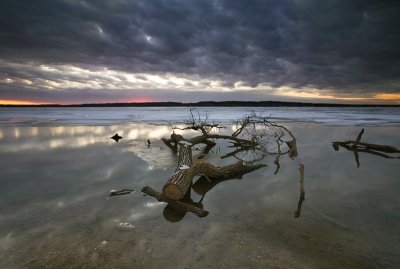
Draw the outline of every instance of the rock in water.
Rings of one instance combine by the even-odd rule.
[[[123,137],[118,135],[118,134],[117,132],[114,136],[110,137],[110,138],[114,140],[118,143],[119,140],[123,138]]]

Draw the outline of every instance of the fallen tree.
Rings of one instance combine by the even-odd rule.
[[[217,143],[218,140],[224,140],[229,142],[230,146],[233,150],[220,157],[222,158],[233,157],[246,163],[252,163],[262,160],[269,155],[277,155],[276,164],[279,163],[279,156],[287,154],[293,159],[297,156],[297,142],[295,136],[284,126],[271,122],[268,117],[253,112],[234,123],[235,126],[222,125],[218,123],[210,122],[208,114],[193,113],[192,109],[190,112],[190,118],[184,121],[184,127],[180,127],[171,125],[172,133],[168,139],[162,138],[166,146],[176,153],[178,152],[178,144],[181,142],[187,142],[193,146],[198,145],[203,146],[203,154],[207,154]],[[185,131],[194,131],[197,135],[190,137],[175,133],[176,130]],[[222,134],[218,131],[229,127],[233,127],[234,131],[230,134]]]
[[[341,141],[332,142],[332,145],[335,151],[339,151],[340,147],[353,152],[358,168],[360,165],[358,152],[362,152],[366,153],[385,158],[398,159],[400,158],[400,156],[392,156],[388,154],[400,153],[400,150],[395,147],[387,145],[376,144],[361,142],[362,135],[364,134],[364,129],[362,129],[355,140],[349,140],[341,142]]]
[[[203,176],[210,182],[215,182],[234,178],[241,177],[245,174],[266,166],[266,164],[245,164],[240,161],[230,165],[219,167],[211,164],[203,160],[199,159],[193,162],[192,157],[191,145],[187,143],[181,142],[180,144],[179,159],[177,167],[174,174],[169,179],[164,186],[161,194],[148,186],[142,187],[142,192],[153,197],[162,202],[165,202],[183,211],[191,212],[200,217],[207,216],[208,212],[190,203],[185,202],[183,199],[191,187],[194,176]]]
[[[275,175],[278,171],[280,166],[279,161],[280,157],[287,154],[292,159],[297,156],[296,138],[286,127],[270,122],[268,117],[251,113],[235,123],[234,131],[230,134],[217,132],[228,127],[217,123],[210,123],[207,114],[197,113],[197,117],[191,109],[189,119],[185,121],[185,127],[171,126],[172,133],[169,139],[161,139],[174,153],[178,153],[178,163],[174,173],[167,181],[160,192],[156,191],[148,186],[142,188],[142,192],[168,204],[169,210],[164,210],[164,214],[168,213],[171,219],[177,220],[187,212],[193,213],[200,217],[205,217],[209,213],[202,208],[202,201],[206,192],[220,182],[235,178],[239,178],[248,173],[268,165],[260,162],[269,155],[275,155],[274,163],[276,166]],[[220,158],[234,157],[237,162],[224,166],[216,166],[202,159],[216,145],[218,140],[224,140],[230,143],[229,148],[235,148]],[[202,196],[201,200],[195,204],[190,198],[191,187]],[[202,146],[202,154],[193,162],[192,148]],[[200,177],[205,188],[201,188],[199,181],[193,185],[194,177]],[[184,214],[169,214],[171,206]],[[187,137],[186,131],[194,132],[198,135]],[[184,134],[177,134],[178,130]],[[210,184],[204,184],[205,180]]]

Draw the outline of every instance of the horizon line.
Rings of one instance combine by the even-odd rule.
[[[199,106],[218,106],[222,107],[227,106],[241,106],[248,107],[256,105],[257,106],[271,106],[294,107],[298,106],[321,107],[388,107],[400,107],[400,104],[361,104],[349,103],[351,104],[343,103],[320,103],[289,101],[209,101],[187,102],[164,101],[162,102],[118,102],[96,103],[60,104],[55,103],[31,104],[0,104],[0,107],[147,107],[157,106],[162,107],[171,107],[178,106],[176,107]]]

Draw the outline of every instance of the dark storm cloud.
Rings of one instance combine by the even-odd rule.
[[[9,61],[55,64],[100,65],[119,70],[137,72],[167,72],[198,75],[219,79],[231,88],[237,80],[253,87],[265,82],[275,87],[284,86],[299,87],[309,86],[344,93],[376,92],[383,88],[387,92],[399,92],[400,64],[400,5],[399,1],[379,0],[237,0],[170,0],[109,0],[84,1],[66,0],[5,0],[0,3],[0,57]],[[34,70],[14,70],[1,71],[4,77],[8,71],[22,77],[36,76]]]

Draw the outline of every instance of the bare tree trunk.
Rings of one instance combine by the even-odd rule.
[[[245,174],[265,166],[265,164],[253,165],[247,165],[240,161],[234,164],[221,167],[215,166],[203,160],[199,160],[199,159],[192,163],[191,148],[184,144],[180,143],[180,153],[178,166],[174,175],[166,183],[163,188],[163,194],[170,199],[174,200],[178,200],[182,199],[192,183],[193,178],[196,176],[204,176],[210,180],[215,179],[221,180],[224,179],[237,177],[241,177]]]
[[[192,156],[191,145],[186,142],[180,142],[179,157],[178,165],[176,171],[163,187],[163,192],[160,193],[147,186],[142,189],[142,192],[156,198],[157,200],[165,202],[179,209],[187,212],[191,212],[201,217],[206,216],[208,212],[194,205],[184,201],[183,199],[191,187],[193,178],[196,176],[204,176],[208,181],[217,183],[232,178],[241,178],[243,175],[267,165],[264,164],[252,165],[245,164],[241,161],[234,164],[221,167],[215,166],[203,160],[198,159],[192,163]]]
[[[181,142],[183,143],[179,143],[180,147],[179,154],[179,159],[177,167],[174,174],[172,176],[163,187],[163,191],[164,195],[170,199],[175,200],[179,200],[183,198],[191,185],[192,179],[194,177],[193,173],[192,162],[192,154],[191,145]]]

